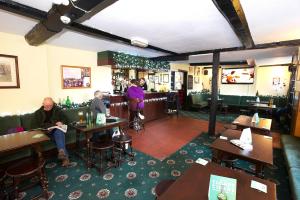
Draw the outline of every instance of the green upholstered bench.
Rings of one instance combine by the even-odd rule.
[[[208,106],[208,104],[207,99],[209,95],[207,94],[193,94],[191,95],[192,103],[191,107],[194,108],[200,109]]]
[[[0,117],[0,135],[2,135],[7,134],[10,129],[18,127],[23,127],[25,131],[26,130],[30,130],[36,128],[40,128],[36,125],[31,122],[34,116],[33,112],[28,114],[20,115],[14,115],[10,116]],[[31,151],[30,148],[21,151],[15,152],[11,154],[3,156],[1,156],[0,161],[0,165],[29,156],[31,155]],[[68,122],[69,123],[79,121],[78,111],[83,111],[84,113],[89,112],[89,108],[87,107],[80,107],[80,108],[64,110],[63,111],[67,118]],[[76,142],[76,131],[70,125],[66,134],[66,144],[72,144]],[[42,144],[43,151],[47,151],[56,148],[55,144],[51,141]],[[84,135],[81,135],[80,140],[85,140]]]
[[[300,138],[295,137],[290,135],[281,135],[281,140],[283,148],[285,160],[286,160],[287,167],[289,174],[290,185],[293,197],[293,199],[300,199]]]

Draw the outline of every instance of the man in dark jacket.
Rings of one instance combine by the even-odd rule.
[[[48,97],[45,97],[43,101],[43,106],[34,113],[34,118],[36,126],[37,124],[40,128],[44,128],[46,129],[53,126],[57,126],[62,127],[62,125],[66,124],[67,120],[65,116],[59,107],[57,107],[52,98]],[[56,128],[48,132],[51,139],[55,141],[57,149],[58,149],[58,158],[62,160],[62,166],[68,166],[69,162],[68,153],[65,146],[65,133],[59,129]]]

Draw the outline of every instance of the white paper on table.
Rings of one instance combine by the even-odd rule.
[[[224,136],[220,136],[220,139],[224,140],[228,140],[228,138]]]
[[[245,144],[252,144],[252,140],[251,129],[249,128],[245,128],[247,129],[243,129],[243,130],[240,137],[240,141]]]
[[[261,183],[253,180],[251,180],[251,188],[252,188],[256,189],[265,193],[267,193],[267,185]]]
[[[204,166],[208,163],[208,161],[201,158],[198,158],[195,162]]]

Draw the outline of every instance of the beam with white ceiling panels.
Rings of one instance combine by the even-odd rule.
[[[243,45],[244,47],[249,48],[253,47],[254,43],[248,25],[245,15],[239,0],[213,0],[213,2],[222,15],[224,16]]]
[[[64,4],[59,5],[53,4],[51,8],[47,13],[47,19],[43,19],[30,30],[25,36],[26,41],[31,45],[37,46],[41,44],[51,37],[60,32],[64,29],[66,25],[61,20],[60,16],[67,16],[73,22],[82,17],[86,14],[91,11],[97,6],[103,3],[109,2],[105,4],[108,6],[115,2],[117,0],[91,0],[87,1],[83,0],[77,0],[74,4],[79,7],[73,6],[72,1],[69,1],[69,5],[62,5]]]
[[[249,48],[244,47],[240,47],[224,48],[220,49],[202,50],[193,52],[181,53],[177,55],[153,57],[152,60],[169,61],[176,61],[187,60],[190,58],[188,57],[194,55],[207,54],[217,52],[224,52],[237,51],[248,50],[263,49],[280,47],[295,46],[300,46],[300,39],[295,39],[297,40],[291,40],[283,41],[268,43],[258,44],[253,47]]]
[[[72,22],[72,23],[65,25],[64,24],[64,28],[78,32],[86,35],[95,37],[104,40],[112,41],[120,44],[132,46],[131,44],[131,40],[115,35],[109,33],[104,31],[86,26],[76,22]],[[42,20],[47,20],[47,12],[28,6],[9,0],[0,0],[0,9],[26,17],[37,20],[44,21]],[[173,55],[177,55],[177,53],[164,49],[150,45],[149,45],[144,49],[149,49]],[[94,10],[92,10],[91,13],[88,13],[76,21],[81,21],[86,18],[91,17],[92,13],[94,13]],[[99,6],[95,6],[95,10],[99,10]],[[107,5],[107,2],[103,5]]]

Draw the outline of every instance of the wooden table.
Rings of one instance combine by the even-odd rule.
[[[35,130],[37,131],[27,131],[9,134],[4,135],[0,136],[0,155],[3,155],[11,153],[25,148],[32,147],[38,155],[40,159],[41,157],[42,159],[42,151],[40,145],[42,143],[51,139],[43,132],[39,130]],[[38,134],[42,137],[34,138],[34,136]]]
[[[95,133],[109,129],[111,129],[114,127],[119,127],[120,131],[122,127],[122,126],[126,126],[129,120],[121,118],[117,118],[117,121],[115,122],[106,123],[101,125],[91,124],[93,125],[83,126],[73,126],[76,130],[76,147],[77,151],[75,153],[81,158],[86,161],[87,167],[90,168],[92,164],[91,161],[90,157],[91,151],[90,139],[92,138],[93,133]],[[78,152],[78,151],[80,148],[80,134],[84,134],[86,142],[87,151],[86,152],[86,157],[82,157]]]
[[[266,111],[266,112],[268,116],[271,115],[272,115],[273,108],[274,109],[276,109],[276,105],[269,105],[269,103],[265,103],[259,102],[261,103],[256,102],[254,103],[250,103],[250,105],[249,106],[254,109],[255,112],[259,112],[257,111],[260,110]]]
[[[237,187],[236,200],[276,200],[276,187],[275,183],[255,177],[249,175],[243,172],[234,170],[227,168],[223,167],[213,163],[209,163],[205,166],[198,164],[194,163],[187,171],[172,184],[158,200],[208,200],[208,193],[210,177],[211,174],[228,177],[232,178],[237,179]],[[257,190],[250,187],[251,179],[267,185],[267,193],[261,192]]]
[[[270,135],[271,126],[272,122],[272,119],[264,118],[258,118],[260,119],[258,124],[252,122],[252,117],[244,115],[241,115],[233,121],[232,124],[236,125],[238,129],[251,128],[251,130],[255,132],[256,133],[261,133],[266,135]]]
[[[251,151],[242,149],[230,143],[230,139],[239,139],[242,131],[227,129],[221,136],[226,136],[229,140],[225,140],[218,138],[210,145],[213,150],[213,161],[220,163],[223,157],[232,156],[244,160],[248,161],[256,165],[256,175],[260,177],[264,174],[262,174],[264,166],[269,165],[273,165],[273,151],[272,144],[273,146],[272,137],[255,134],[252,134],[252,142],[253,148]]]

